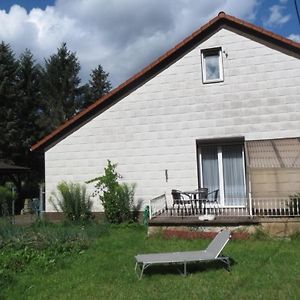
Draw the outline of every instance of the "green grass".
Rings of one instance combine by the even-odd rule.
[[[88,249],[81,253],[71,253],[62,264],[45,272],[41,271],[36,267],[28,268],[17,274],[16,279],[8,288],[2,289],[3,299],[167,299],[300,299],[300,239],[290,240],[265,240],[231,241],[226,247],[225,251],[234,261],[231,272],[227,272],[221,265],[207,263],[188,266],[189,275],[185,277],[181,276],[175,267],[157,267],[147,269],[142,280],[138,280],[137,276],[134,271],[134,255],[141,253],[171,251],[195,250],[205,248],[209,242],[208,240],[197,240],[189,241],[176,239],[166,240],[160,237],[146,238],[146,230],[140,226],[113,226],[104,234],[92,240]]]

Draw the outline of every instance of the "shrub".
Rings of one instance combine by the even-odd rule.
[[[95,188],[96,188],[94,195],[99,195],[100,202],[103,206],[105,213],[108,222],[117,224],[133,220],[133,204],[135,189],[135,184],[129,185],[125,183],[121,184],[117,181],[121,177],[116,170],[117,164],[112,164],[110,160],[108,160],[107,167],[104,168],[104,175],[101,176],[88,181],[86,182],[89,183],[96,182]]]
[[[10,188],[7,186],[0,186],[0,216],[9,216],[10,214],[10,210],[13,198],[13,195]]]
[[[117,203],[119,210],[119,223],[133,220],[133,211],[135,188],[135,184],[130,185],[125,183],[119,185],[117,192],[117,199],[118,203]]]
[[[58,211],[62,211],[68,221],[76,221],[74,222],[82,221],[86,221],[92,218],[91,207],[92,209],[92,203],[89,197],[86,192],[86,187],[83,185],[72,183],[68,183],[64,181],[58,184],[57,188],[59,192],[59,196],[56,195],[56,193],[52,193],[55,199],[55,200],[50,196],[50,201],[54,207]]]

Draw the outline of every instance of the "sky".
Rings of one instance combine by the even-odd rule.
[[[300,26],[297,17],[294,0],[165,0],[0,0],[0,40],[10,44],[17,57],[27,48],[32,51],[37,62],[43,64],[44,59],[55,53],[62,42],[66,42],[68,49],[76,53],[81,65],[80,77],[83,83],[87,82],[92,69],[101,64],[106,72],[110,72],[110,79],[114,87],[126,80],[214,17],[221,11],[248,21],[291,39],[300,42]],[[300,0],[296,0],[300,8]]]

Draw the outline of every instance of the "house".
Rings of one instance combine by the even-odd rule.
[[[142,200],[144,206],[151,200],[151,216],[158,220],[160,215],[166,214],[166,207],[172,212],[171,189],[190,191],[205,186],[209,191],[218,190],[216,201],[218,213],[231,220],[236,216],[265,216],[272,217],[298,215],[299,209],[291,209],[291,195],[300,191],[300,44],[222,12],[213,19],[144,69],[71,119],[33,146],[32,150],[44,150],[45,156],[46,200],[61,180],[82,182],[100,175],[108,160],[118,164],[118,170],[125,182],[137,184],[136,201]],[[98,198],[94,203],[94,210],[102,211]],[[46,212],[54,212],[51,204],[46,201]],[[172,220],[173,224],[176,212],[173,211]],[[184,219],[184,212],[178,220]]]

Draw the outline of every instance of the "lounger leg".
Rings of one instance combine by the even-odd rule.
[[[143,274],[144,268],[145,268],[144,265],[144,263],[141,269],[141,273],[139,274],[137,273],[137,269],[139,265],[138,262],[136,262],[135,267],[135,272],[137,275],[139,279],[141,279]]]
[[[227,269],[229,273],[231,270],[230,260],[228,256],[226,259]]]
[[[225,257],[224,260],[224,261],[226,265],[226,269],[229,273],[230,271],[230,261],[229,257]]]
[[[184,276],[188,275],[187,274],[186,269],[186,262],[184,262]]]
[[[143,274],[145,267],[144,263],[141,270],[141,273],[139,279],[142,279]]]
[[[226,264],[226,269],[229,273],[231,269],[230,270],[231,265],[230,267],[230,261],[229,257],[227,257],[221,256],[223,257],[219,257],[219,260],[223,261],[222,262]]]
[[[144,262],[140,268],[141,270],[140,274],[137,274],[138,278],[141,279],[142,279],[144,271],[144,270],[150,266],[150,264],[144,264]],[[138,266],[140,266],[140,264],[136,263],[135,268],[136,273],[138,272],[136,271]]]

